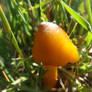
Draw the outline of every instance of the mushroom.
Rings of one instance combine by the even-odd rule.
[[[57,71],[57,67],[60,66],[64,66],[68,63],[74,63],[78,61],[79,60],[79,56],[77,48],[72,42],[66,32],[57,25],[51,22],[42,22],[38,28],[38,32],[36,33],[34,41],[34,45],[32,49],[32,55],[35,61],[40,63],[41,61],[45,67],[45,69],[47,69],[48,70],[43,77],[43,81],[46,86],[52,88],[50,87],[54,87],[56,84],[58,75]]]

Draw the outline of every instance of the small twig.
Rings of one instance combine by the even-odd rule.
[[[78,22],[77,24],[76,22],[69,36],[70,37],[77,26]]]
[[[1,69],[3,74],[8,82],[13,82],[14,81],[13,77],[9,74],[9,72],[6,68],[2,60],[0,60],[0,69]]]
[[[4,76],[9,83],[10,81],[7,75],[4,71],[5,70],[2,70],[1,66],[0,69],[1,69]]]
[[[3,72],[2,70],[3,74],[8,82],[10,82],[9,78],[8,77],[4,71]]]

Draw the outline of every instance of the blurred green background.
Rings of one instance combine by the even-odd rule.
[[[2,92],[6,89],[6,92],[92,92],[92,0],[0,0],[0,91]],[[32,48],[34,41],[35,32],[39,31],[38,30],[38,28],[39,24],[43,21],[47,21],[55,23],[62,26],[60,27],[65,30],[70,37],[73,42],[78,48],[80,56],[80,61],[76,64],[69,65],[71,64],[69,64],[62,69],[61,66],[58,70],[61,75],[60,79],[64,80],[62,85],[66,86],[64,90],[61,84],[60,86],[60,80],[56,87],[52,89],[48,89],[43,86],[42,79],[44,72],[42,64],[40,64],[34,63],[32,56]],[[72,80],[71,76],[71,70],[73,70],[73,72],[72,76],[74,76]],[[67,81],[66,85],[65,81]]]

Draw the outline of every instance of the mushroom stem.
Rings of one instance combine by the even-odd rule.
[[[46,72],[43,77],[43,82],[46,87],[51,88],[55,86],[57,82],[58,75],[57,66],[44,66],[44,68],[46,71]]]

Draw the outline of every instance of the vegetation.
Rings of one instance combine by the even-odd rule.
[[[92,0],[1,0],[0,3],[0,91],[2,92],[6,89],[6,92],[92,92]],[[39,64],[35,63],[32,57],[32,49],[34,41],[35,31],[36,33],[39,25],[42,21],[48,21],[53,22],[61,26],[61,28],[65,30],[70,37],[73,42],[78,48],[80,56],[80,60],[75,64],[67,64],[67,66],[58,68],[59,79],[57,84],[56,87],[52,88],[53,89],[48,89],[44,86],[42,81],[44,73],[45,73],[42,63]]]

